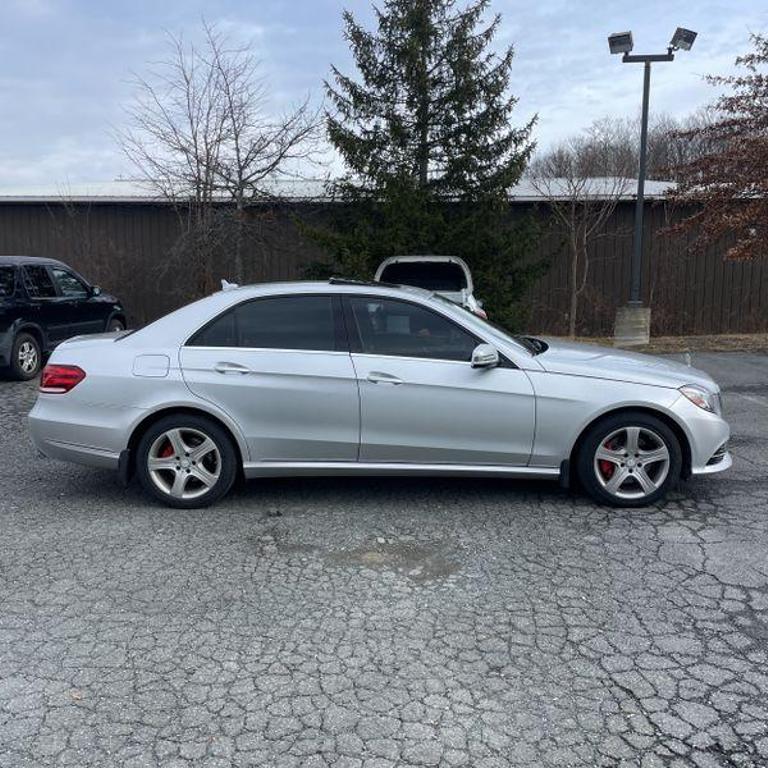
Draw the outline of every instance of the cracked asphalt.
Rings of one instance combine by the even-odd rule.
[[[135,488],[122,490],[112,474],[38,458],[28,442],[25,417],[35,397],[34,385],[0,382],[0,767],[82,766],[169,767],[286,766],[385,768],[389,766],[670,766],[767,767],[768,763],[768,356],[701,353],[693,362],[720,379],[734,436],[735,467],[726,475],[687,482],[665,503],[646,509],[615,511],[563,492],[554,484],[480,480],[316,479],[254,481],[214,509],[190,512],[156,507]]]

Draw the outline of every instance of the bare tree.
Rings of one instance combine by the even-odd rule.
[[[725,90],[712,106],[710,122],[703,126],[695,126],[678,134],[678,140],[685,142],[698,142],[707,148],[707,152],[678,165],[679,183],[671,198],[674,203],[695,207],[694,212],[668,231],[692,238],[690,250],[694,254],[703,252],[708,246],[730,240],[725,257],[736,260],[747,260],[763,257],[768,236],[768,34],[751,34],[751,50],[736,59],[737,73],[726,76],[711,76],[707,78],[709,83]]]
[[[195,293],[209,292],[213,285],[213,261],[225,254],[234,256],[234,278],[241,281],[244,275],[243,242],[249,231],[246,209],[253,204],[276,199],[279,180],[299,174],[301,162],[311,161],[319,134],[319,114],[310,108],[309,99],[276,118],[269,113],[268,93],[251,45],[234,46],[212,26],[203,22],[203,43],[199,46],[186,44],[180,37],[169,36],[169,56],[151,67],[147,75],[135,78],[136,96],[128,111],[128,127],[118,133],[119,144],[143,180],[179,212],[183,232],[171,255],[182,258],[196,273]]]
[[[594,125],[587,134],[568,140],[546,153],[535,158],[528,170],[528,180],[547,203],[552,213],[555,224],[562,233],[569,260],[569,337],[575,337],[580,303],[586,288],[590,269],[594,241],[604,235],[605,224],[612,215],[619,200],[631,187],[632,162],[631,153],[622,151],[622,145],[609,123]]]

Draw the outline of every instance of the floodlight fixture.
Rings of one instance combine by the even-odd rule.
[[[678,27],[675,32],[669,44],[672,50],[690,50],[697,36],[697,33],[691,30],[680,27]]]
[[[678,26],[665,53],[647,54],[632,54],[633,46],[633,37],[630,31],[608,35],[610,54],[622,54],[622,63],[644,64],[643,96],[641,118],[640,152],[638,174],[633,248],[630,272],[630,305],[641,305],[641,290],[643,233],[644,193],[646,167],[651,64],[674,61],[676,50],[690,50],[697,36],[696,32]]]
[[[633,48],[633,39],[631,31],[616,33],[609,35],[608,39],[610,52],[612,54],[626,54],[631,52]]]

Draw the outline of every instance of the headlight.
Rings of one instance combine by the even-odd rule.
[[[716,401],[717,397],[715,394],[695,385],[685,385],[678,390],[691,402],[702,409],[713,413],[717,413]]]

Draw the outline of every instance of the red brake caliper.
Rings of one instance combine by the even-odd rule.
[[[170,457],[174,455],[174,450],[172,444],[167,440],[165,445],[159,453],[159,458],[166,458]]]
[[[610,480],[615,471],[616,467],[614,463],[604,459],[599,459],[598,463],[600,470],[603,476],[606,480]],[[607,443],[602,446],[609,450],[613,450]]]

